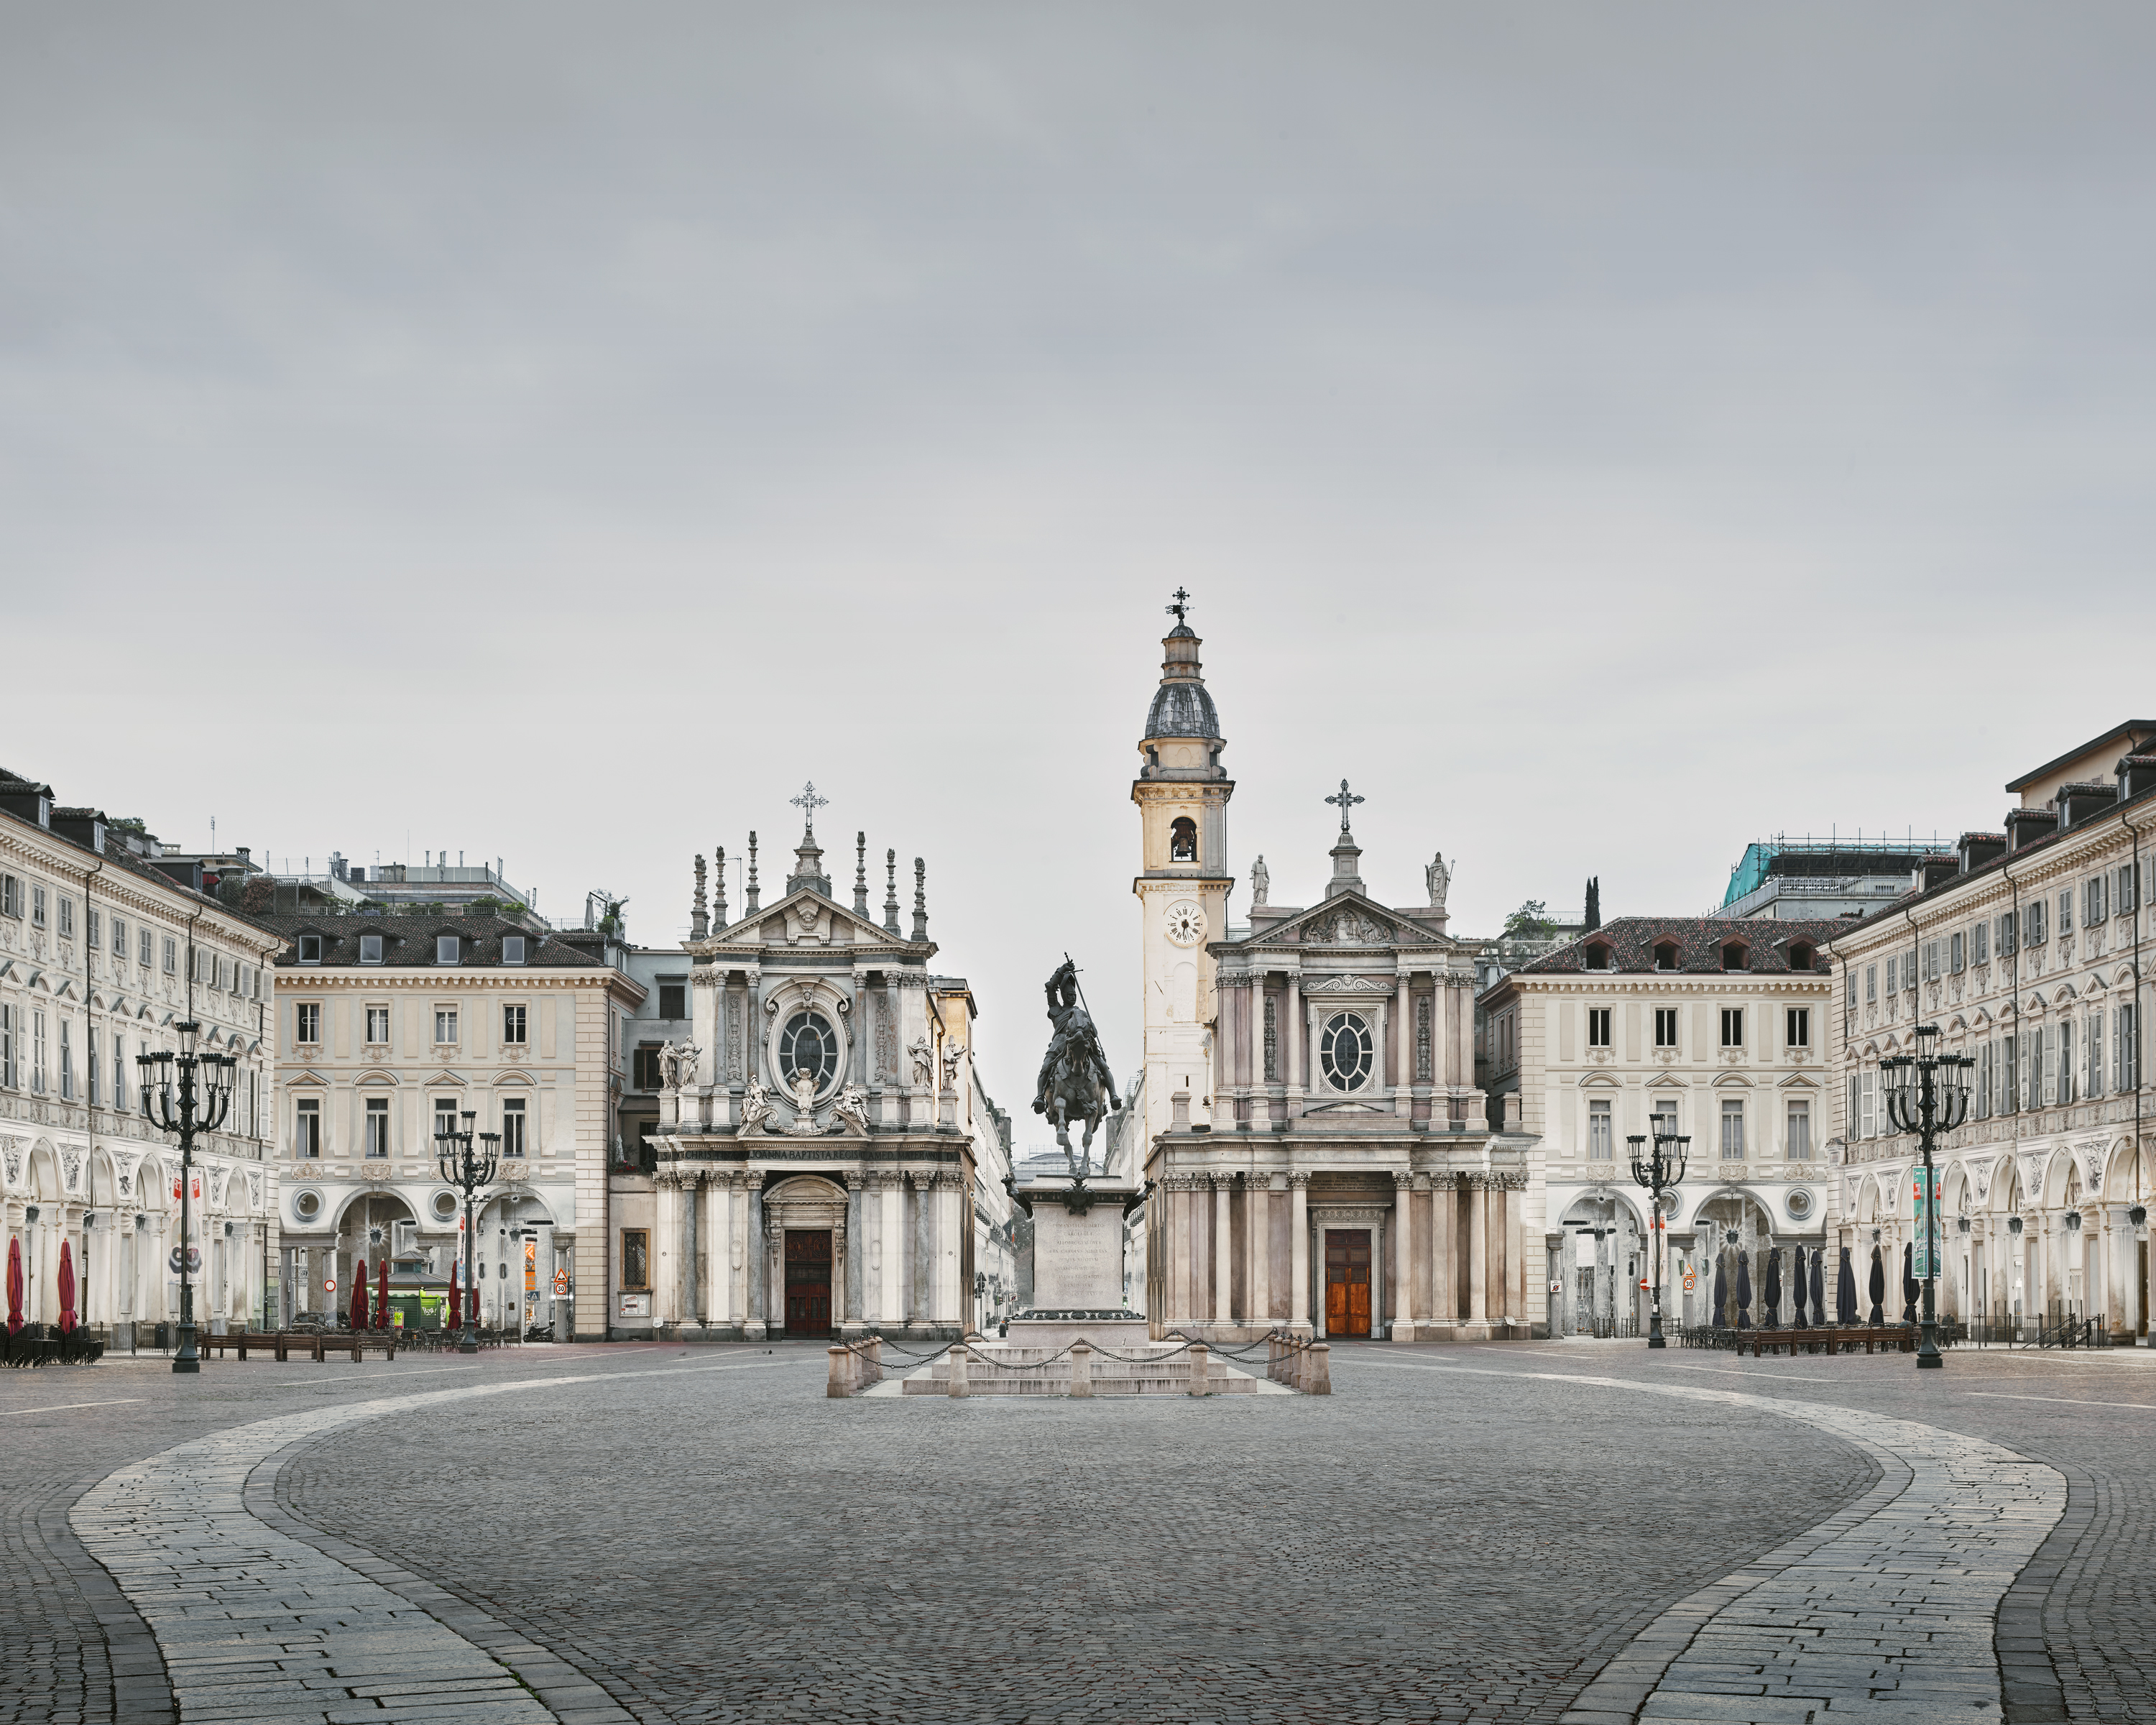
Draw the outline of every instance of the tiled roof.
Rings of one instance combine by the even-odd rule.
[[[1792,942],[1804,942],[1816,948],[1853,927],[1853,918],[1812,921],[1676,916],[1618,918],[1519,968],[1522,974],[1562,973],[1590,973],[1655,972],[1655,947],[1671,941],[1677,945],[1677,973],[1723,973],[1722,947],[1732,940],[1742,940],[1748,947],[1746,971],[1751,973],[1789,973],[1788,952]],[[1610,965],[1591,969],[1585,961],[1585,948],[1598,945],[1610,950]]]
[[[494,916],[437,915],[430,912],[418,915],[307,916],[280,915],[254,919],[286,938],[286,947],[274,961],[280,968],[298,968],[296,938],[301,933],[319,935],[323,942],[321,964],[303,967],[307,969],[360,965],[360,937],[378,933],[385,937],[382,963],[366,968],[444,969],[502,968],[502,937],[520,934],[527,941],[525,964],[507,968],[607,968],[598,957],[552,932],[536,932],[511,921]],[[434,938],[442,933],[456,933],[464,942],[459,965],[437,966]]]

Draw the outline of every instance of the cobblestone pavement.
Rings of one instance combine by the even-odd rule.
[[[556,1717],[696,1720],[857,1717],[892,1720],[1559,1719],[1599,1674],[1621,1683],[1650,1630],[1757,1564],[1757,1586],[1799,1587],[1804,1557],[1902,1491],[1903,1471],[1872,1421],[1826,1430],[1844,1408],[1992,1443],[2064,1476],[2065,1512],[2005,1589],[1996,1640],[2008,1719],[2156,1717],[2148,1690],[2156,1364],[2148,1358],[1957,1354],[1920,1380],[1904,1356],[1758,1361],[1614,1343],[1337,1349],[1333,1397],[1147,1403],[823,1399],[821,1353],[560,1348],[449,1364],[214,1363],[193,1381],[146,1363],[1,1376],[0,1719],[154,1718],[170,1702],[155,1638],[67,1525],[70,1504],[99,1538],[111,1502],[84,1492],[149,1457],[217,1497],[214,1538],[242,1538],[361,1601],[511,1667],[530,1661]],[[1640,1394],[1598,1378],[1737,1392],[1737,1399]],[[506,1717],[491,1704],[437,1703],[428,1718]],[[1842,1565],[1832,1586],[1876,1589],[1877,1570]],[[425,1398],[535,1381],[529,1392]],[[347,1415],[324,1431],[295,1409]],[[1772,1662],[1764,1640],[1737,1652]]]

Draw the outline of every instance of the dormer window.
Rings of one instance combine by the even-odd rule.
[[[502,961],[504,964],[521,965],[526,963],[526,937],[520,935],[506,935],[502,938]]]
[[[1609,947],[1599,945],[1590,945],[1585,950],[1585,968],[1590,970],[1603,971],[1612,968],[1612,954]]]
[[[1807,944],[1800,942],[1791,945],[1789,955],[1789,968],[1794,972],[1810,972],[1815,968],[1813,949]]]
[[[437,961],[438,965],[455,965],[460,963],[461,941],[459,937],[454,935],[439,935],[436,937]]]
[[[1177,818],[1171,824],[1171,863],[1195,863],[1199,860],[1197,827],[1194,820],[1188,816]]]
[[[1748,948],[1743,942],[1731,942],[1723,946],[1722,951],[1722,968],[1726,972],[1742,972],[1747,968]]]
[[[319,935],[302,934],[296,937],[298,963],[303,964],[319,964],[321,960],[321,938]]]
[[[1674,942],[1663,942],[1656,944],[1654,949],[1656,969],[1659,971],[1674,971],[1678,968],[1680,961],[1678,947]]]
[[[359,940],[359,958],[362,964],[378,964],[383,962],[383,936],[378,934],[362,934]]]

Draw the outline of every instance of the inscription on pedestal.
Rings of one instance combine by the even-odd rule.
[[[1122,1218],[1119,1204],[1101,1204],[1082,1215],[1072,1215],[1060,1205],[1045,1202],[1035,1204],[1034,1306],[1040,1310],[1115,1309],[1122,1306]]]

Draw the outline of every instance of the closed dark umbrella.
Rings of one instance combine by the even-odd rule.
[[[385,1332],[391,1327],[388,1297],[390,1266],[386,1257],[378,1265],[377,1299],[374,1327]]]
[[[1812,1251],[1809,1278],[1813,1323],[1823,1325],[1828,1322],[1824,1296],[1824,1249],[1818,1249]]]
[[[1763,1327],[1778,1328],[1782,1291],[1781,1250],[1777,1247],[1770,1249],[1766,1270],[1765,1307]]]
[[[21,1242],[19,1237],[10,1237],[8,1248],[6,1276],[6,1295],[8,1305],[7,1330],[11,1336],[19,1332],[24,1323],[22,1311],[24,1287],[24,1279],[22,1263]]]
[[[1902,1288],[1905,1303],[1905,1308],[1902,1322],[1913,1325],[1917,1321],[1917,1305],[1921,1291],[1921,1285],[1913,1271],[1912,1243],[1905,1243],[1902,1267]]]
[[[449,1295],[448,1314],[448,1327],[454,1330],[462,1327],[462,1291],[460,1281],[453,1275]]]
[[[1871,1326],[1881,1326],[1886,1322],[1883,1307],[1886,1289],[1886,1276],[1881,1246],[1876,1243],[1871,1250],[1868,1289],[1870,1308],[1867,1322]]]
[[[1856,1324],[1858,1317],[1859,1305],[1851,1248],[1845,1245],[1840,1248],[1837,1291],[1837,1324]]]
[[[1795,1327],[1807,1327],[1808,1255],[1804,1249],[1800,1247],[1794,1250],[1793,1263],[1792,1292]]]
[[[75,1309],[76,1281],[72,1259],[71,1242],[63,1238],[58,1271],[58,1296],[60,1311],[58,1327],[63,1334],[71,1332],[78,1326]]]
[[[350,1310],[350,1326],[354,1332],[364,1331],[367,1327],[367,1267],[363,1260],[356,1264]]]
[[[1712,1286],[1713,1326],[1726,1327],[1727,1324],[1727,1253],[1717,1255]]]
[[[1749,1326],[1749,1309],[1752,1303],[1753,1291],[1748,1264],[1748,1253],[1739,1250],[1737,1255],[1736,1291],[1737,1319],[1736,1327],[1741,1329]]]

